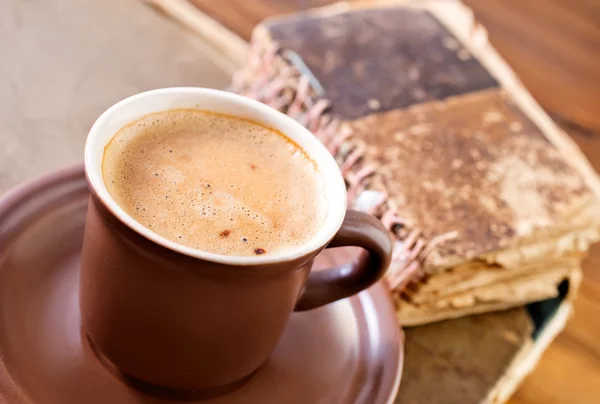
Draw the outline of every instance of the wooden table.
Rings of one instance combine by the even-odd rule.
[[[600,171],[600,51],[600,2],[590,0],[463,0],[474,9],[477,18],[488,28],[491,41],[517,72],[525,85],[553,117],[580,145],[596,169]],[[600,269],[600,246],[596,246],[584,264],[585,279],[575,306],[575,314],[565,330],[550,347],[536,369],[526,380],[511,400],[511,404],[557,403],[600,404]],[[247,40],[254,25],[265,17],[332,3],[328,0],[264,0],[248,2],[244,0],[215,1],[209,0],[191,0],[200,9]]]

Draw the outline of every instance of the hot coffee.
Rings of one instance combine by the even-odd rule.
[[[218,254],[240,256],[270,254],[297,246],[309,240],[323,224],[326,210],[323,183],[315,165],[298,145],[281,133],[245,119],[195,109],[175,109],[145,116],[122,128],[105,148],[102,169],[104,181],[110,194],[123,209],[136,220],[156,233],[177,243],[197,249]]]
[[[392,241],[381,222],[369,214],[346,209],[347,196],[342,172],[327,148],[300,123],[260,102],[227,92],[200,88],[171,88],[150,91],[127,98],[107,110],[92,126],[85,145],[85,170],[90,192],[82,249],[79,298],[82,326],[99,356],[111,364],[111,369],[151,385],[212,395],[238,386],[266,362],[283,334],[292,312],[316,308],[361,292],[382,277],[391,259]],[[337,267],[312,272],[313,261],[325,247],[361,247],[360,257]],[[205,108],[253,120],[198,111]],[[254,122],[267,123],[268,129]]]

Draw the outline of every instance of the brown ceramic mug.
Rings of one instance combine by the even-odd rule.
[[[381,278],[390,261],[391,243],[387,232],[377,220],[366,214],[346,209],[346,193],[344,181],[335,161],[323,145],[307,130],[291,118],[259,102],[223,91],[195,88],[170,88],[142,93],[121,101],[106,111],[91,128],[85,147],[85,168],[91,194],[85,229],[80,286],[80,296],[83,327],[98,353],[127,375],[160,386],[175,389],[206,389],[221,388],[238,383],[258,369],[274,349],[293,310],[312,309],[358,293]],[[101,165],[105,146],[121,127],[147,114],[176,108],[198,108],[246,118],[281,131],[299,145],[317,165],[325,185],[327,212],[325,222],[310,241],[291,250],[271,255],[244,257],[219,255],[193,249],[163,238],[134,220],[111,197],[103,181]],[[311,267],[316,256],[326,247],[358,246],[364,249],[358,260],[336,268],[311,273]]]

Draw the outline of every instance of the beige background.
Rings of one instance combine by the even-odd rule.
[[[224,70],[217,53],[192,34],[141,2],[116,0],[51,0],[37,1],[1,0],[0,5],[0,193],[21,181],[82,160],[84,143],[88,130],[98,116],[107,108],[124,97],[149,89],[173,86],[201,86],[222,88],[229,84],[230,75]]]

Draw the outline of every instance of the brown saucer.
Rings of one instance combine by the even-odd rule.
[[[302,403],[355,403],[376,404],[393,402],[399,385],[403,357],[401,332],[396,322],[392,303],[384,287],[378,284],[354,297],[311,311],[294,314],[280,342],[268,362],[244,384],[231,393],[210,398],[198,398],[194,392],[176,392],[161,390],[129,380],[97,357],[81,329],[78,299],[79,260],[88,194],[82,166],[78,166],[57,172],[29,183],[4,196],[0,202],[0,402],[58,404],[124,404],[200,402],[204,404],[231,403]]]

